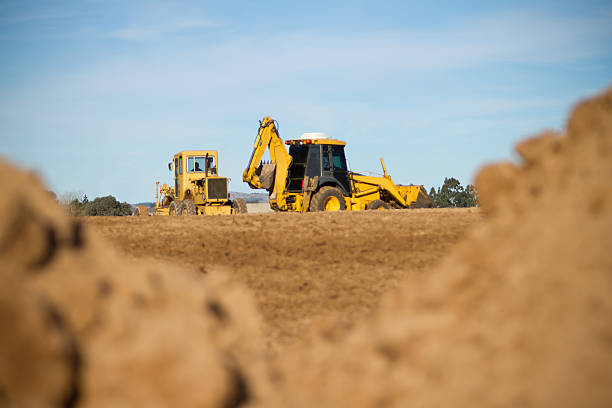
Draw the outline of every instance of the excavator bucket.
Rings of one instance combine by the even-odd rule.
[[[407,204],[409,208],[430,208],[434,206],[426,191],[424,187],[420,185],[413,185],[407,186],[399,185],[397,186],[402,197],[404,197]]]
[[[270,164],[260,164],[258,168],[256,169],[255,174],[258,177],[263,188],[269,191],[273,190],[276,166],[275,162]]]

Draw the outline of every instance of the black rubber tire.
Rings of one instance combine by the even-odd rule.
[[[162,200],[161,201],[161,207],[165,207],[169,206],[169,204],[174,200],[169,196],[164,196]]]
[[[178,212],[181,202],[177,200],[175,200],[171,202],[169,206],[169,216],[176,216],[180,214]]]
[[[324,186],[315,193],[312,198],[310,203],[309,210],[312,211],[326,211],[326,203],[330,198],[335,197],[339,202],[339,210],[342,211],[346,210],[346,205],[345,198],[341,191],[338,188],[330,186]]]
[[[177,214],[183,216],[197,215],[197,211],[194,203],[192,199],[187,199],[182,201],[178,208]]]
[[[247,207],[246,201],[244,199],[240,198],[236,198],[232,203],[232,213],[235,214],[244,214],[248,212]]]
[[[367,204],[366,209],[369,210],[378,210],[389,209],[391,208],[389,204],[382,200],[378,199],[374,200]]]

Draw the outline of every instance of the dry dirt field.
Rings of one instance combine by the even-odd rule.
[[[475,178],[481,209],[282,214],[269,213],[211,217],[70,218],[35,176],[0,159],[0,394],[0,406],[121,407],[398,407],[612,407],[612,89],[576,106],[564,131],[530,137],[515,146],[521,162],[486,165]]]
[[[460,240],[483,219],[479,209],[432,209],[361,212],[293,214],[276,213],[202,217],[83,217],[83,222],[98,232],[121,253],[136,259],[150,259],[179,265],[184,269],[206,274],[222,271],[249,288],[253,293],[264,324],[269,347],[273,348],[294,342],[304,336],[311,325],[325,326],[335,334],[350,327],[375,309],[385,293],[394,290],[399,281],[427,273]]]

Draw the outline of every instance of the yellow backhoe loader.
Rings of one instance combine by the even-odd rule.
[[[261,122],[249,162],[243,173],[243,179],[252,189],[266,189],[269,193],[269,200],[271,208],[276,211],[324,211],[431,207],[432,203],[422,185],[396,185],[388,174],[382,157],[381,162],[384,175],[380,177],[362,175],[348,170],[344,150],[346,142],[328,138],[319,133],[306,133],[299,139],[283,141],[279,135],[276,122],[271,117],[265,117]],[[261,162],[265,151],[269,149],[270,163]],[[289,145],[289,152],[284,146]]]
[[[246,203],[241,197],[231,200],[228,190],[229,178],[218,176],[218,152],[213,150],[198,150],[196,151],[183,151],[174,155],[172,161],[168,165],[168,169],[173,172],[174,180],[174,187],[156,181],[156,202],[154,215],[208,215],[246,213],[247,209]],[[143,206],[137,206],[134,211],[134,215],[147,215],[147,209]]]

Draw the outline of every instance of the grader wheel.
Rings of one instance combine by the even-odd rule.
[[[181,201],[175,200],[170,203],[168,213],[171,217],[172,216],[180,215],[178,211],[179,210],[180,202]]]
[[[247,213],[247,205],[245,200],[241,198],[238,198],[232,201],[232,213],[235,214],[240,214]]]
[[[178,215],[197,215],[196,207],[192,199],[186,199],[188,200],[183,200],[179,207],[178,208]]]

